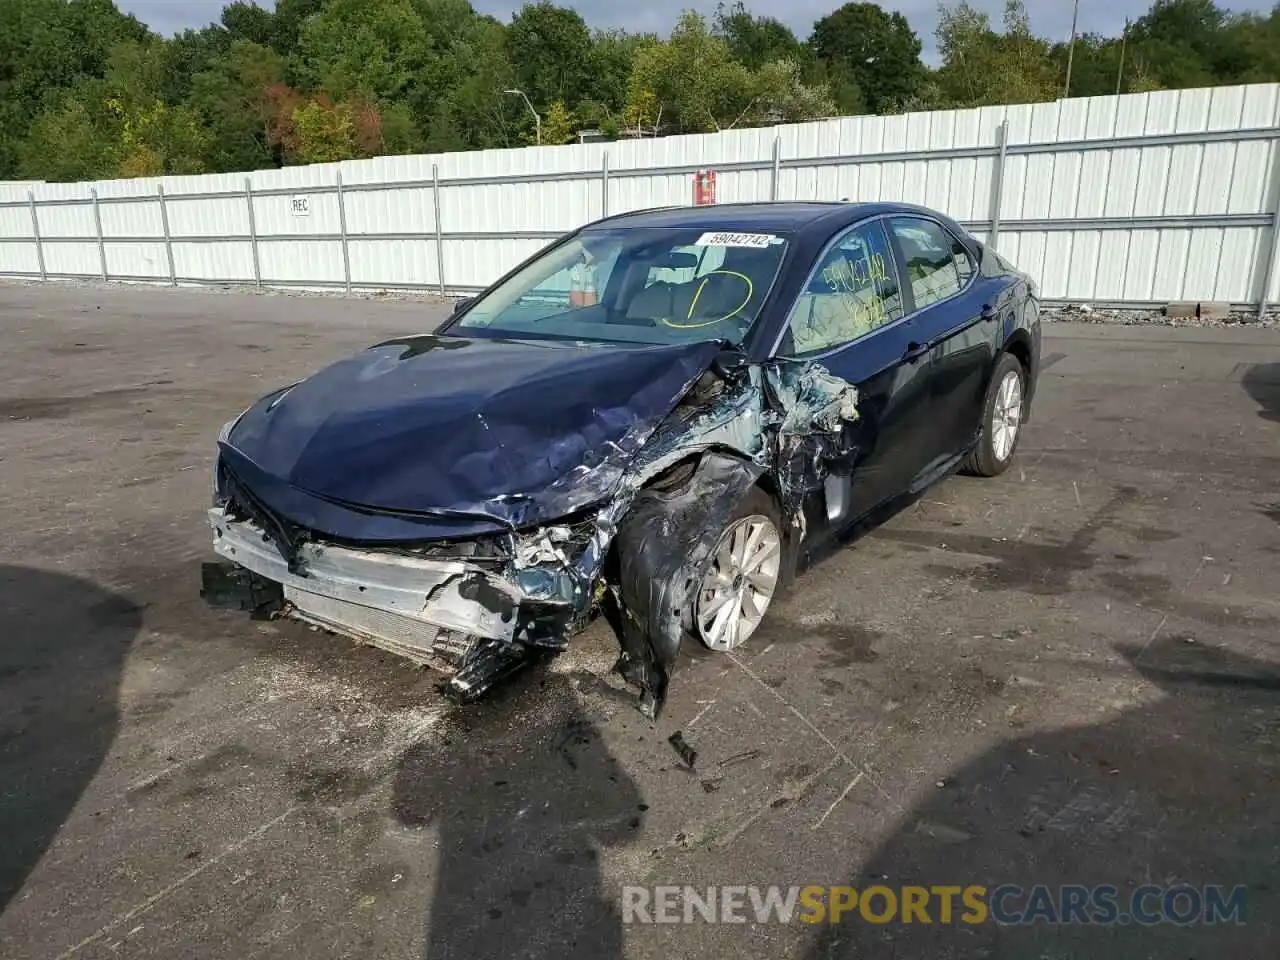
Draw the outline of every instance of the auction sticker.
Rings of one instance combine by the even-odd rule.
[[[715,246],[764,248],[782,241],[777,237],[769,234],[714,232],[709,232],[702,235],[696,242],[695,246]]]

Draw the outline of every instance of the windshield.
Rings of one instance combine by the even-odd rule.
[[[470,335],[532,336],[653,344],[712,339],[740,342],[751,326],[776,279],[787,244],[787,237],[772,233],[743,231],[708,231],[702,228],[592,228],[553,248],[475,301],[454,329]]]

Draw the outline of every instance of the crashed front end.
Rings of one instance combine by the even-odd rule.
[[[504,534],[469,540],[390,548],[373,548],[308,539],[296,544],[289,559],[270,531],[272,522],[261,522],[233,495],[208,511],[216,552],[234,567],[206,565],[204,591],[209,599],[266,612],[279,612],[378,647],[449,674],[448,688],[459,700],[480,696],[506,673],[519,667],[533,649],[561,649],[584,609],[575,586],[561,581],[570,551],[586,549],[587,523],[553,527],[526,541]],[[561,561],[559,571],[536,565],[535,556]]]
[[[456,699],[475,699],[539,652],[557,652],[597,613],[603,614],[619,639],[618,673],[639,689],[642,713],[659,715],[682,642],[693,633],[695,595],[726,519],[750,490],[763,485],[778,503],[790,556],[805,534],[805,505],[849,453],[846,427],[857,417],[855,388],[812,363],[749,364],[733,351],[699,363],[667,411],[630,430],[611,458],[571,470],[564,488],[574,490],[580,509],[554,521],[453,538],[389,544],[344,541],[318,534],[297,516],[288,518],[258,497],[252,481],[236,471],[250,467],[223,450],[215,483],[215,504],[209,513],[216,552],[233,566],[206,566],[205,594],[212,602],[289,615],[441,670],[448,675],[444,690]]]

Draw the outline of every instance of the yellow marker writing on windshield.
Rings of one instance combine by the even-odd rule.
[[[670,319],[664,319],[660,321],[664,325],[677,329],[693,329],[710,326],[729,320],[743,311],[750,301],[753,293],[753,285],[751,279],[744,274],[735,271],[725,270],[717,270],[709,273],[704,277],[695,294],[688,310],[686,320],[691,321],[698,301],[709,280],[717,274],[733,276],[742,280],[746,285],[746,296],[740,305],[733,310],[723,316],[700,322],[676,322]]]

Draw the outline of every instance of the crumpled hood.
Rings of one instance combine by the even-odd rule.
[[[222,447],[223,461],[263,504],[297,524],[347,539],[408,539],[404,516],[392,522],[371,513],[413,514],[413,533],[426,538],[545,523],[608,498],[616,490],[630,461],[696,378],[707,370],[724,344],[712,341],[656,346],[639,346],[430,336],[389,341],[327,367],[283,393],[267,396],[245,412]]]

